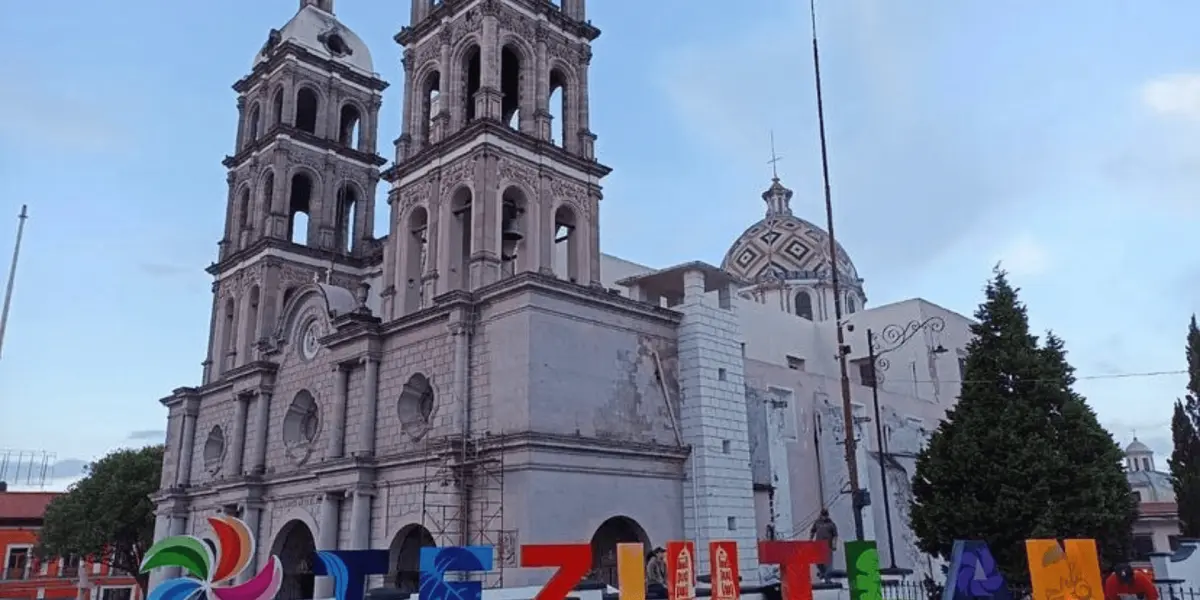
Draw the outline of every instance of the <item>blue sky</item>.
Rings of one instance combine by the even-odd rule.
[[[1082,376],[1182,369],[1185,320],[1200,306],[1200,255],[1193,240],[1200,221],[1200,99],[1200,4],[1190,2],[1055,1],[823,0],[818,7],[837,228],[866,283],[872,305],[918,296],[970,315],[993,265],[1001,258],[1022,290],[1035,326],[1062,334]],[[198,383],[211,303],[210,280],[201,270],[215,258],[227,194],[221,158],[233,148],[236,108],[231,83],[246,74],[268,31],[292,17],[299,0],[122,1],[121,8],[79,0],[14,3],[0,27],[0,183],[0,247],[6,263],[21,203],[31,211],[0,374],[0,447],[45,450],[78,460],[161,435],[166,415],[156,400],[176,387]],[[759,195],[769,182],[769,131],[774,129],[783,181],[797,192],[792,206],[801,216],[823,223],[806,1],[794,0],[592,2],[590,17],[605,32],[596,44],[592,75],[592,117],[601,159],[613,167],[602,206],[603,249],[638,262],[665,265],[697,258],[717,263],[732,241],[765,210]],[[1138,435],[1161,450],[1167,442],[1171,402],[1183,392],[1182,376],[1087,380],[1079,385],[1120,441]],[[399,49],[390,38],[408,19],[407,1],[338,0],[337,12],[373,49],[376,69],[389,82],[379,137],[397,137],[402,84]]]

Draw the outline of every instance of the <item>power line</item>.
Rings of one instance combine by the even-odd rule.
[[[1142,378],[1184,375],[1188,374],[1188,370],[1172,370],[1170,371],[1157,371],[1135,372],[1074,376],[1075,381],[1111,380],[1115,379]],[[888,377],[885,381],[899,383],[943,383],[978,384],[991,384],[998,382],[994,380],[968,380],[946,379],[930,380],[916,379],[901,379]],[[1019,383],[1057,383],[1063,381],[1060,379],[1027,379],[1021,378]]]

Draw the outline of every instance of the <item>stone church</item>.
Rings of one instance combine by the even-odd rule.
[[[228,158],[226,223],[215,264],[210,338],[201,382],[162,399],[170,416],[162,488],[157,495],[155,537],[205,531],[209,514],[237,514],[258,534],[257,569],[270,553],[280,556],[285,572],[283,599],[329,597],[331,582],[311,575],[313,549],[390,549],[393,570],[374,583],[414,590],[422,545],[495,545],[495,570],[483,578],[491,586],[539,585],[550,573],[517,567],[520,543],[591,541],[596,578],[615,580],[615,543],[640,542],[650,548],[674,539],[738,541],[744,579],[758,579],[756,539],[805,537],[820,508],[828,508],[847,540],[853,535],[849,465],[874,499],[864,512],[866,538],[879,540],[883,565],[917,576],[935,566],[916,550],[906,521],[908,485],[920,444],[957,397],[969,320],[919,298],[869,309],[862,281],[844,248],[833,253],[827,232],[792,213],[792,193],[776,177],[762,195],[766,214],[730,246],[720,267],[698,261],[658,270],[601,253],[598,223],[606,166],[597,160],[589,117],[588,71],[599,30],[588,21],[583,0],[412,0],[411,23],[394,38],[403,48],[403,123],[392,162],[378,154],[378,115],[387,85],[376,72],[369,47],[335,17],[333,0],[301,0],[296,16],[266,38],[250,73],[236,83],[238,118],[234,150]],[[846,452],[838,351],[848,360],[856,451]],[[374,231],[376,187],[388,184],[388,232]],[[838,347],[836,315],[843,313],[845,344]],[[700,552],[699,573],[707,572],[707,552]]]

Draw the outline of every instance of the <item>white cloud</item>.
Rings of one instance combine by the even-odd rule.
[[[1159,77],[1151,80],[1143,85],[1140,92],[1141,100],[1144,106],[1159,116],[1178,118],[1200,123],[1200,73],[1179,73]]]
[[[1031,277],[1043,274],[1051,268],[1052,262],[1049,252],[1045,245],[1029,234],[1021,234],[1014,239],[999,253],[998,260],[1007,271],[1014,275]]]

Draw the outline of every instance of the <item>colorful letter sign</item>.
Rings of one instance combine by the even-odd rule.
[[[141,565],[142,574],[161,567],[181,567],[188,576],[165,580],[150,591],[147,600],[225,600],[272,600],[282,586],[283,569],[279,557],[269,556],[262,570],[243,584],[232,585],[233,580],[248,567],[255,555],[255,540],[246,524],[234,517],[209,517],[210,536],[169,536],[150,547]],[[1057,540],[1037,539],[1025,541],[1034,597],[1089,600],[1103,593],[1095,542],[1088,539],[1068,539],[1062,547]],[[492,571],[495,550],[492,546],[422,547],[420,553],[420,598],[427,600],[482,600],[482,583],[475,581],[446,581],[446,573]],[[954,543],[942,600],[1011,600],[1011,594],[985,541],[959,540]],[[590,543],[522,545],[519,558],[521,568],[556,568],[534,600],[564,600],[592,568],[592,548]],[[830,546],[822,541],[760,541],[758,551],[760,563],[780,566],[782,600],[813,600],[811,566],[830,562]],[[367,576],[389,572],[389,551],[384,550],[316,551],[313,562],[314,574],[333,578],[336,600],[363,600]],[[845,549],[851,600],[883,600],[878,551],[875,541],[847,541]],[[695,544],[690,541],[671,541],[666,544],[666,587],[671,600],[696,600],[697,559]],[[737,542],[721,540],[709,542],[711,600],[741,600]],[[622,600],[646,600],[645,546],[641,543],[617,544],[618,576]]]

